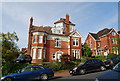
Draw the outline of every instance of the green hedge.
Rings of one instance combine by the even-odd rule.
[[[43,64],[44,67],[51,68],[55,71],[62,70],[70,69],[74,67],[76,65],[72,62],[63,63],[61,62],[62,63],[51,62],[47,64]]]
[[[116,54],[109,53],[107,57],[108,58],[120,56]]]
[[[14,63],[7,63],[2,66],[2,76],[11,74],[19,72],[17,71],[27,66],[30,66],[31,64],[20,63],[16,63],[12,62]]]

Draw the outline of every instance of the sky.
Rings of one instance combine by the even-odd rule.
[[[86,37],[89,32],[93,32],[94,33],[99,31],[105,28],[113,28],[116,30],[118,30],[118,2],[3,2],[1,3],[0,4],[0,12],[2,12],[2,14],[0,13],[2,15],[2,19],[0,19],[0,25],[2,28],[2,32],[6,33],[9,32],[16,32],[19,38],[18,44],[19,48],[23,48],[27,47],[28,37],[29,21],[30,17],[33,17],[33,25],[40,26],[50,26],[54,27],[54,22],[59,20],[61,18],[65,18],[65,15],[68,13],[70,16],[71,23],[72,22],[76,24],[75,28],[82,36],[82,42],[83,44]],[[2,7],[1,5],[2,3]]]

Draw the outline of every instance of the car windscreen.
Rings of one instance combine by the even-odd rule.
[[[113,70],[118,71],[120,72],[120,61],[113,69]]]
[[[19,56],[17,57],[19,58],[25,58],[25,55],[21,55]]]

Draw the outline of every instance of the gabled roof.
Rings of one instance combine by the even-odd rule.
[[[67,36],[71,34],[72,33],[66,32],[65,32],[62,34],[52,33],[52,30],[50,30],[54,27],[49,27],[37,26],[32,26],[31,29],[32,32],[44,32],[49,34],[56,35]]]
[[[56,21],[54,24],[62,22],[66,23],[64,24],[70,24],[75,26],[75,24],[73,24],[70,20],[69,23],[66,22],[66,19],[62,18],[59,19],[61,20]]]
[[[96,33],[88,33],[91,34],[92,38],[93,36],[95,40],[99,40],[99,38],[103,36],[108,34],[113,28],[110,29],[106,28]]]
[[[70,36],[72,36],[75,37],[73,36],[78,37],[82,37],[82,36],[79,32],[75,30],[75,31],[72,32],[68,35]]]

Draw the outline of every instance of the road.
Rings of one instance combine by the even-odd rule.
[[[90,73],[83,75],[79,75],[73,76],[69,75],[71,76],[62,76],[54,77],[56,78],[49,80],[52,81],[95,81],[96,76],[101,74],[102,73],[104,72],[93,72],[95,73]]]

